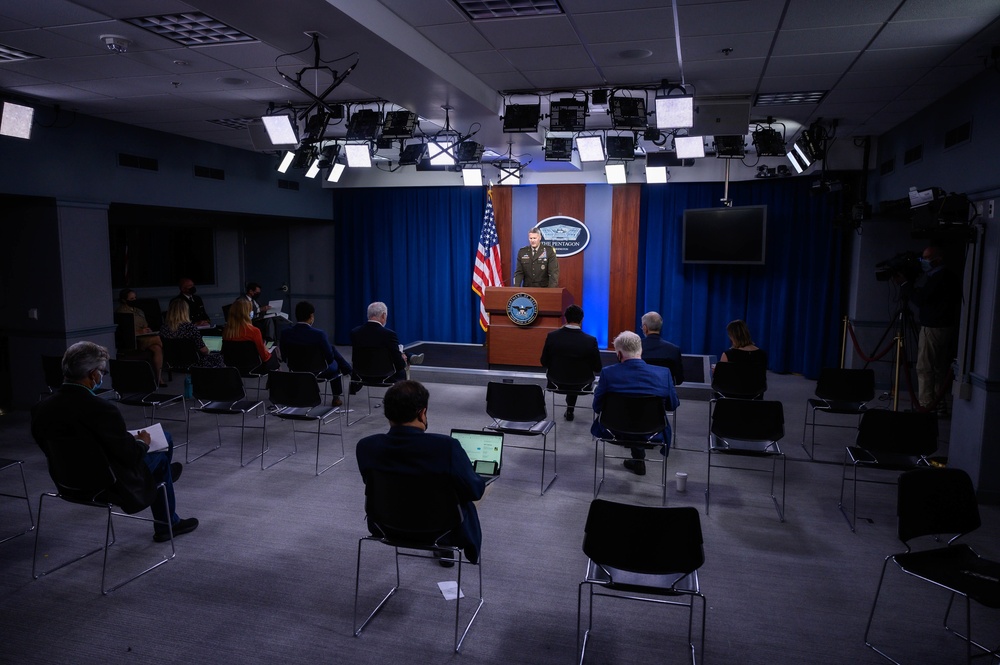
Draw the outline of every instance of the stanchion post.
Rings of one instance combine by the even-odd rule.
[[[896,351],[894,363],[893,396],[893,411],[898,411],[899,393],[900,370],[902,353],[903,353],[904,342],[902,334],[895,337],[896,343]]]
[[[847,339],[849,320],[846,314],[843,318],[842,327],[842,340],[841,345],[840,368],[845,368]]]

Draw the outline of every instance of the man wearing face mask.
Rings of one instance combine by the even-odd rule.
[[[553,288],[558,287],[559,277],[559,267],[555,249],[548,245],[541,244],[542,237],[539,228],[535,227],[529,231],[528,236],[529,245],[519,249],[515,256],[516,268],[512,286],[537,287],[546,287]]]
[[[182,278],[179,282],[180,293],[172,300],[182,299],[188,304],[190,318],[192,323],[199,327],[206,327],[211,326],[211,322],[206,310],[203,302],[200,296],[196,295],[197,290],[193,282],[190,278]]]
[[[949,413],[946,400],[948,389],[947,381],[951,362],[955,356],[962,298],[961,279],[946,267],[943,253],[940,247],[931,245],[925,248],[920,259],[920,264],[925,276],[922,285],[914,286],[912,282],[904,283],[901,287],[902,296],[909,297],[911,303],[916,306],[920,329],[916,365],[918,384],[918,397],[921,409],[936,410],[939,416],[947,417]]]
[[[153,539],[158,543],[170,540],[170,521],[174,537],[197,529],[198,520],[194,518],[181,519],[176,513],[173,483],[179,478],[183,467],[178,463],[171,463],[172,443],[166,451],[149,452],[150,434],[141,430],[135,437],[127,431],[123,417],[116,406],[94,394],[108,373],[109,357],[107,349],[91,342],[76,342],[66,350],[62,360],[64,383],[55,393],[32,408],[32,435],[46,456],[50,474],[62,493],[70,498],[115,504],[130,515],[151,507],[155,520]],[[168,513],[156,488],[162,481],[165,485],[169,507]]]

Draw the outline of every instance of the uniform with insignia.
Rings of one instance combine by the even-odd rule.
[[[547,245],[541,245],[536,249],[532,249],[530,245],[520,248],[515,256],[516,269],[513,281],[513,286],[535,287],[549,287],[553,288],[558,286],[559,271],[558,260],[554,248]]]

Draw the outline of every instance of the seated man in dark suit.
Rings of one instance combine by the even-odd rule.
[[[295,309],[296,324],[282,331],[279,346],[280,355],[287,363],[289,356],[289,346],[315,347],[329,366],[317,375],[321,378],[333,378],[341,374],[350,375],[353,371],[351,365],[331,344],[327,335],[323,330],[313,327],[315,320],[315,308],[309,301],[299,301]],[[341,406],[342,382],[338,380],[330,383],[331,392],[333,396],[332,406]]]
[[[417,381],[400,381],[386,391],[383,401],[384,412],[391,425],[388,433],[369,436],[362,439],[357,443],[356,456],[361,474],[367,485],[372,471],[427,476],[452,485],[460,502],[463,519],[460,532],[452,532],[452,539],[441,544],[462,547],[468,560],[474,563],[478,561],[482,538],[480,523],[474,502],[482,497],[486,483],[474,470],[472,463],[458,441],[447,435],[427,433],[429,392]],[[446,566],[454,565],[449,559],[442,558],[441,564]]]
[[[667,367],[671,372],[675,386],[681,385],[684,380],[683,364],[681,351],[679,347],[661,338],[662,318],[657,312],[651,311],[642,316],[641,321],[643,337],[642,342],[642,359],[648,363]]]
[[[580,390],[589,389],[595,374],[600,373],[602,365],[596,338],[582,331],[581,325],[584,314],[582,308],[576,305],[571,305],[565,310],[564,317],[566,322],[564,326],[547,334],[540,360],[541,365],[547,369],[548,387],[569,390]],[[567,409],[564,416],[567,421],[574,420],[574,410],[578,395],[568,394],[566,398]]]
[[[211,325],[210,318],[207,313],[202,298],[196,294],[197,289],[193,281],[189,278],[182,278],[179,282],[180,293],[171,300],[183,299],[189,305],[189,314],[191,322],[200,327],[206,327]]]
[[[396,372],[392,377],[392,381],[399,381],[407,378],[406,371],[409,363],[420,364],[423,360],[423,354],[419,354],[409,357],[404,353],[396,332],[385,326],[387,319],[387,308],[384,302],[372,302],[367,309],[368,322],[351,330],[352,349],[365,348],[385,348],[392,359]],[[359,377],[355,376],[355,380],[360,381]]]
[[[599,414],[602,410],[605,397],[608,393],[617,393],[663,397],[665,411],[673,411],[678,407],[679,403],[670,371],[666,368],[648,364],[642,360],[642,347],[640,337],[635,333],[626,331],[619,334],[613,341],[619,363],[603,367],[594,397],[594,411]],[[632,459],[624,461],[624,466],[637,475],[645,475],[645,450],[641,448],[631,448]],[[610,433],[602,427],[599,421],[595,420],[590,431],[594,437],[607,437]],[[671,433],[668,420],[664,434],[665,438],[664,455],[668,452]]]
[[[108,350],[92,342],[79,342],[69,347],[62,360],[65,381],[59,390],[32,408],[32,435],[46,456],[52,478],[63,488],[71,488],[75,498],[116,504],[131,515],[151,506],[155,520],[154,540],[161,543],[170,539],[167,521],[171,521],[174,537],[197,529],[198,520],[194,518],[181,519],[176,515],[173,483],[183,470],[179,463],[171,464],[172,445],[167,451],[149,452],[150,435],[143,430],[135,437],[127,431],[123,417],[116,406],[94,394],[108,372]],[[163,481],[166,485],[170,515],[165,513],[163,505],[156,492],[156,486]]]

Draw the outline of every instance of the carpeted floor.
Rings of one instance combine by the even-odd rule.
[[[436,585],[456,574],[429,561],[403,561],[404,587],[358,639],[351,634],[358,538],[365,534],[363,485],[354,460],[353,445],[361,437],[387,428],[379,408],[372,416],[345,430],[347,459],[316,478],[314,437],[299,436],[298,453],[270,469],[240,468],[237,432],[224,432],[224,447],[186,466],[177,488],[179,514],[201,519],[199,530],[178,538],[176,559],[105,598],[99,593],[101,562],[97,555],[35,581],[30,578],[34,533],[0,544],[0,663],[432,663],[458,658],[467,663],[571,663],[575,658],[577,588],[587,561],[580,548],[584,521],[593,494],[594,446],[589,435],[589,413],[578,408],[576,421],[566,422],[558,408],[558,478],[544,496],[539,496],[540,454],[524,450],[508,450],[501,476],[478,506],[484,532],[483,571],[486,603],[459,657],[451,653],[454,601],[444,600]],[[668,473],[688,472],[687,492],[668,489],[668,506],[695,506],[701,514],[706,556],[700,579],[707,601],[706,662],[839,664],[884,662],[863,644],[862,636],[884,556],[901,549],[894,530],[895,492],[891,486],[862,485],[859,531],[852,534],[837,507],[843,451],[851,430],[819,430],[816,462],[809,461],[800,446],[804,405],[815,384],[797,376],[769,376],[769,398],[784,402],[788,462],[786,523],[779,522],[768,494],[768,475],[713,469],[711,512],[705,510],[707,402],[686,399],[678,411],[677,447],[668,458]],[[598,605],[597,627],[588,650],[587,663],[687,663],[686,617],[676,609],[607,601]],[[955,663],[963,660],[963,643],[940,628],[947,596],[929,586],[890,573],[887,599],[876,618],[875,639],[908,663]],[[430,430],[445,433],[453,427],[479,428],[486,424],[484,386],[431,382]],[[80,546],[60,536],[103,537],[103,530],[83,509],[57,503],[46,505],[39,560],[50,562]],[[0,416],[0,456],[24,459],[33,511],[40,493],[51,488],[42,455],[30,439],[26,412]],[[610,461],[601,497],[657,505],[661,497],[656,466],[639,478]],[[115,575],[161,554],[167,546],[152,543],[147,525],[122,524],[108,563]],[[362,574],[362,604],[371,608],[390,585],[391,550],[369,544]],[[982,506],[983,526],[967,540],[991,558],[1000,558],[1000,506]],[[1000,642],[998,614],[974,607],[974,630],[987,641]],[[192,440],[202,450],[215,440],[215,420],[198,414],[191,422]],[[0,534],[26,518],[22,502],[0,498]],[[274,451],[292,447],[289,425],[268,420],[269,438]],[[7,474],[0,476],[0,492],[14,488]],[[463,569],[466,594],[476,569]],[[942,426],[942,455],[947,453],[947,421]],[[324,444],[324,459],[340,444]],[[260,444],[250,432],[248,451]],[[351,408],[365,409],[356,395]]]

